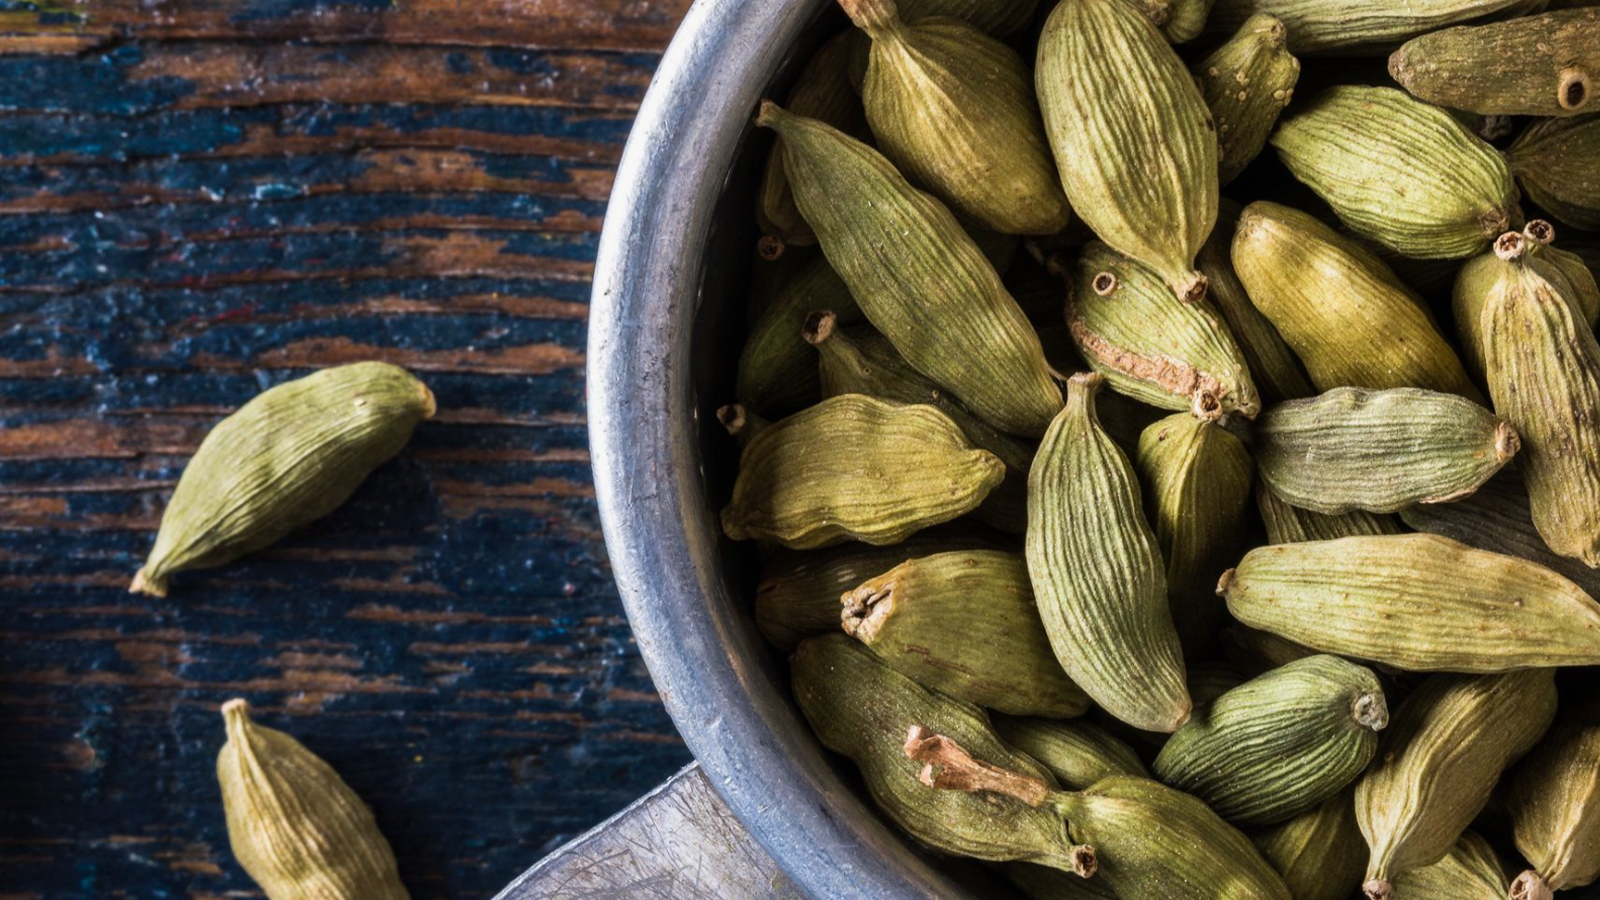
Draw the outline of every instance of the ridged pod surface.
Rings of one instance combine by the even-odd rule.
[[[1244,210],[1232,243],[1232,260],[1239,277],[1257,308],[1270,320],[1301,361],[1317,388],[1324,391],[1346,386],[1379,389],[1411,387],[1454,393],[1476,401],[1482,399],[1453,350],[1436,330],[1422,304],[1379,259],[1309,215],[1278,204],[1258,200]]]
[[[1505,900],[1510,886],[1510,880],[1492,846],[1475,832],[1466,831],[1446,856],[1437,863],[1403,872],[1394,877],[1392,900]]]
[[[1564,704],[1555,728],[1513,773],[1508,801],[1517,848],[1533,867],[1519,876],[1510,896],[1516,900],[1548,900],[1549,892],[1588,886],[1600,878],[1600,705],[1592,698],[1572,698],[1578,703],[1570,712]]]
[[[1207,300],[1221,317],[1243,355],[1262,401],[1267,404],[1311,395],[1317,393],[1300,362],[1276,328],[1256,307],[1234,269],[1231,254],[1232,241],[1243,209],[1225,197],[1219,209],[1218,225],[1197,258],[1197,266],[1210,282]]]
[[[1084,878],[1052,868],[1026,863],[1008,863],[1001,867],[1003,874],[1028,900],[1116,900],[1116,895],[1102,878]]]
[[[1370,851],[1364,890],[1371,900],[1390,898],[1395,876],[1443,860],[1487,802],[1503,771],[1537,743],[1555,716],[1557,697],[1550,670],[1526,670],[1481,676],[1436,676],[1423,683],[1399,708],[1381,746],[1377,762],[1356,785],[1356,813]]]
[[[1529,126],[1506,151],[1507,162],[1530,199],[1561,222],[1580,228],[1600,231],[1600,112],[1571,118],[1540,120]]]
[[[246,702],[238,698],[222,705],[228,740],[219,753],[216,766],[233,854],[269,900],[408,900],[409,895],[399,879],[395,857],[368,808],[331,767],[286,733],[254,724]]]
[[[1526,0],[1409,0],[1403,3],[1387,0],[1218,0],[1206,29],[1228,35],[1252,14],[1269,13],[1281,19],[1289,30],[1290,48],[1296,52],[1311,53],[1386,55],[1397,43],[1440,28],[1523,6]]]
[[[1368,851],[1356,819],[1352,787],[1335,795],[1317,807],[1271,828],[1255,833],[1254,841],[1265,857],[1282,876],[1295,900],[1348,900],[1361,885]],[[1411,900],[1454,900],[1446,897],[1418,897]]]
[[[1515,456],[1520,446],[1517,430],[1478,404],[1458,396],[1413,388],[1376,391],[1359,388],[1338,388],[1314,398],[1289,401],[1270,408],[1257,419],[1251,448],[1264,480],[1275,495],[1294,506],[1334,516],[1356,510],[1393,514],[1415,503],[1450,502],[1471,494]]]
[[[1205,294],[1205,279],[1193,268],[1196,255],[1216,220],[1219,191],[1216,125],[1193,79],[1167,41],[1148,19],[1124,0],[1075,0],[1058,4],[1046,23],[1038,45],[1036,84],[1047,133],[1067,195],[1079,217],[1108,245],[1147,266],[1181,298],[1194,301]]]
[[[1168,8],[1165,24],[1160,27],[1162,31],[1173,44],[1184,43],[1194,39],[1203,33],[1215,0],[1167,0]]]
[[[1208,419],[1234,414],[1252,417],[1260,410],[1260,400],[1243,355],[1222,320],[1208,302],[1175,303],[1154,272],[1098,241],[1088,244],[1071,272],[1065,317],[1079,352],[1093,369],[1106,377],[1115,391],[1164,409],[1185,410]]]
[[[1040,763],[1054,775],[1066,790],[1082,790],[1112,775],[1131,775],[1149,777],[1149,773],[1133,748],[1106,730],[1090,722],[1080,720],[1062,721],[997,715],[993,721],[994,729],[1008,744]]]
[[[1033,24],[1040,0],[898,0],[900,15],[905,21],[915,23],[931,17],[951,17],[964,20],[992,36],[1005,38]]]
[[[1523,231],[1527,258],[1535,262],[1537,270],[1561,296],[1571,302],[1576,320],[1593,329],[1600,317],[1600,288],[1588,266],[1579,255],[1556,248],[1553,243],[1555,228],[1544,220],[1532,220]],[[1504,273],[1503,261],[1492,250],[1468,261],[1458,272],[1452,290],[1452,309],[1464,363],[1481,380],[1486,373],[1481,322],[1483,309]]]
[[[843,632],[861,641],[895,670],[951,697],[1009,714],[1067,718],[1082,715],[1089,707],[1089,698],[1068,678],[1056,661],[1038,613],[1023,557],[1012,552],[975,550],[940,553],[906,561],[842,594]]]
[[[1071,869],[1071,845],[1058,815],[1009,798],[952,791],[932,791],[917,780],[921,765],[907,758],[902,749],[912,726],[928,726],[957,739],[983,761],[1050,783],[1048,772],[1023,754],[1015,752],[995,735],[982,709],[929,690],[887,666],[868,649],[840,633],[803,642],[791,658],[792,689],[800,709],[824,746],[853,760],[872,800],[892,821],[918,841],[944,852],[991,861],[1021,860]]]
[[[1349,229],[1407,256],[1422,258],[1459,258],[1477,253],[1510,225],[1518,192],[1502,155],[1446,112],[1391,88],[1344,85],[1330,88],[1281,122],[1270,141],[1291,173],[1328,203]]]
[[[1149,514],[1166,566],[1166,580],[1172,613],[1186,656],[1197,657],[1214,639],[1224,613],[1214,589],[1217,578],[1237,557],[1254,474],[1252,458],[1238,439],[1218,425],[1184,412],[1166,418],[1146,428],[1139,442],[1136,464],[1146,493]]]
[[[934,198],[913,188],[880,153],[820,122],[791,114],[765,102],[758,123],[777,130],[784,139],[786,165],[799,207],[816,230],[825,255],[846,284],[866,316],[914,367],[950,390],[972,410],[1006,432],[1028,435],[1042,434],[1062,402],[1036,333],[988,260],[947,209]]]
[[[170,576],[179,571],[216,567],[265,547],[341,506],[376,468],[397,454],[408,442],[417,424],[435,414],[435,399],[426,386],[403,369],[387,363],[363,362],[330,368],[275,386],[250,400],[212,429],[189,461],[163,513],[155,545],[130,585],[130,591],[165,597]]]
[[[868,122],[882,152],[911,179],[949,203],[954,212],[997,232],[1051,235],[1067,226],[1071,212],[1057,174],[1033,89],[1030,69],[1015,50],[964,21],[950,18],[930,19],[910,26],[899,18],[894,0],[839,0],[856,25],[869,35],[873,44],[862,93]]]
[[[1137,476],[1126,457],[1098,425],[1094,398],[1103,380],[1093,374],[1072,376],[1066,406],[1047,432],[1030,473],[1026,556],[1040,612],[1059,661],[1072,679],[1111,714],[1137,728],[1170,733],[1188,719],[1191,704],[1185,687],[1181,648],[1168,603],[1163,562],[1156,539],[1144,517]]]
[[[1213,115],[1218,130],[1220,184],[1228,185],[1259,155],[1285,107],[1291,102],[1300,73],[1300,62],[1286,49],[1286,30],[1282,22],[1269,14],[1256,14],[1242,24],[1236,34],[1193,67],[1201,92]]]
[[[1378,732],[1387,726],[1389,715],[1381,685],[1372,671],[1333,656],[1319,655],[1293,662],[1249,681],[1196,710],[1195,716],[1174,734],[1154,761],[1153,770],[1162,783],[1195,795],[1224,818],[1240,826],[1276,824],[1310,810],[1337,794],[1359,775],[1378,749]]]
[[[1279,497],[1265,483],[1258,483],[1256,494],[1258,510],[1264,522],[1270,544],[1286,544],[1313,541],[1333,540],[1346,537],[1399,534],[1405,531],[1393,516],[1354,511],[1336,515],[1326,515],[1292,506]]]
[[[862,320],[862,314],[849,289],[825,258],[818,257],[803,266],[778,292],[752,325],[738,359],[735,393],[748,408],[770,418],[794,413],[816,402],[820,394],[816,356],[800,335],[808,313],[821,309],[832,311],[841,326]]]
[[[1448,28],[1411,39],[1389,58],[1389,74],[1416,97],[1437,105],[1487,115],[1569,116],[1599,108],[1592,99],[1600,87],[1600,9],[1572,9],[1481,25]]]
[[[1524,230],[1524,234],[1529,240],[1529,255],[1556,270],[1567,280],[1561,292],[1572,301],[1580,319],[1592,329],[1600,322],[1600,285],[1586,261],[1579,255],[1553,245],[1555,231],[1553,226],[1542,220],[1533,220]]]
[[[763,429],[742,453],[732,498],[721,517],[724,530],[733,540],[770,539],[795,549],[811,549],[852,540],[878,545],[896,544],[919,530],[957,517],[975,508],[1004,478],[1004,464],[990,452],[973,448],[949,416],[932,407],[891,404],[854,393],[827,400]]]
[[[1235,617],[1249,626],[1273,632],[1323,652],[1382,662],[1396,668],[1415,671],[1502,672],[1520,668],[1600,664],[1600,606],[1577,586],[1544,567],[1519,559],[1486,552],[1434,535],[1408,534],[1277,545],[1253,550],[1219,584]]]

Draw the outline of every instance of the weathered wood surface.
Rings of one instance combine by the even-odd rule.
[[[417,900],[487,898],[543,855],[634,799],[687,761],[632,644],[607,572],[589,484],[582,375],[588,280],[612,170],[652,68],[689,0],[103,0],[71,4],[0,0],[0,900],[259,897],[228,851],[213,772],[223,699],[249,696],[263,723],[289,730],[330,761],[373,806]],[[123,587],[151,542],[165,496],[206,429],[263,387],[327,364],[382,358],[413,367],[436,391],[442,412],[339,513],[260,556],[222,570],[179,576],[168,600],[128,596]]]

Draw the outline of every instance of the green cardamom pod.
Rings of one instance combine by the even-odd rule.
[[[1519,875],[1508,896],[1517,900],[1550,900],[1550,892],[1588,886],[1600,878],[1600,707],[1592,698],[1569,713],[1564,706],[1557,726],[1514,772],[1510,780],[1509,804],[1516,846],[1533,867]]]
[[[898,0],[902,20],[915,24],[934,17],[956,18],[969,23],[990,35],[1001,38],[1008,37],[1026,28],[1034,22],[1039,0]]]
[[[1197,258],[1197,266],[1211,284],[1206,298],[1221,317],[1242,353],[1262,401],[1269,403],[1309,396],[1316,393],[1300,362],[1276,328],[1256,307],[1234,269],[1231,257],[1231,245],[1243,209],[1225,197],[1219,208],[1218,225]]]
[[[849,79],[848,63],[851,45],[850,33],[843,33],[826,42],[809,60],[788,94],[785,105],[793,113],[822,121],[857,139],[867,139],[870,134],[861,98]],[[784,166],[782,142],[778,137],[769,152],[757,196],[757,219],[763,233],[785,244],[814,245],[816,236],[796,205]]]
[[[269,900],[408,900],[409,896],[400,880],[394,855],[368,808],[331,767],[286,733],[254,724],[245,700],[233,699],[221,706],[228,737],[218,756],[217,767],[231,848],[239,862]]]
[[[1566,279],[1566,284],[1562,286],[1562,294],[1572,301],[1580,319],[1592,329],[1600,322],[1600,284],[1582,255],[1554,246],[1555,227],[1546,220],[1536,219],[1526,223],[1523,234],[1529,241],[1529,255],[1533,258],[1547,263]]]
[[[1076,0],[1059,4],[1048,18],[1038,45],[1036,84],[1046,129],[1066,193],[1075,211],[1102,240],[1123,254],[1145,264],[1181,298],[1191,301],[1204,297],[1206,280],[1194,267],[1195,256],[1215,225],[1219,193],[1216,126],[1192,76],[1162,34],[1139,12],[1121,0]]]
[[[799,707],[824,746],[854,761],[875,804],[896,824],[921,843],[946,853],[993,861],[1023,860],[1071,871],[1086,870],[1085,854],[1070,843],[1057,814],[1015,800],[949,791],[930,791],[918,781],[919,764],[907,758],[902,749],[912,728],[922,723],[956,737],[987,761],[1027,776],[1043,786],[1053,781],[1045,769],[999,740],[981,708],[927,689],[889,667],[873,653],[841,633],[802,642],[790,661],[793,691]]]
[[[771,424],[770,421],[749,410],[742,404],[734,403],[719,407],[716,412],[716,417],[730,437],[734,439],[741,451],[759,433]]]
[[[948,521],[973,510],[1004,477],[1004,464],[991,453],[973,448],[949,416],[932,407],[891,404],[862,395],[834,397],[782,420],[759,433],[742,452],[732,499],[721,515],[724,530],[733,540],[772,539],[794,549],[812,549],[853,539],[875,545],[895,544],[925,527]]]
[[[1224,628],[1221,635],[1224,655],[1237,670],[1259,676],[1294,662],[1318,655],[1317,651],[1270,632],[1257,629],[1234,622]]]
[[[1398,709],[1373,766],[1356,785],[1356,814],[1370,851],[1364,891],[1370,900],[1388,900],[1396,875],[1441,861],[1486,804],[1503,771],[1537,743],[1555,715],[1557,697],[1551,670],[1524,670],[1480,676],[1439,675],[1426,680]]]
[[[1223,818],[1239,825],[1266,825],[1281,822],[1312,809],[1338,793],[1360,775],[1377,750],[1378,734],[1388,723],[1388,711],[1380,682],[1370,670],[1333,656],[1321,655],[1299,660],[1257,677],[1222,695],[1173,734],[1152,765],[1161,782],[1199,797]]]
[[[1070,210],[1050,153],[1027,65],[1015,50],[964,21],[950,18],[924,20],[912,26],[901,21],[894,0],[839,0],[854,23],[872,38],[872,49],[862,93],[868,121],[881,151],[910,178],[947,202],[955,213],[1001,233],[1050,235],[1061,231],[1070,221]]]
[[[1385,0],[1219,0],[1207,25],[1207,31],[1228,35],[1252,14],[1269,13],[1281,19],[1288,29],[1291,49],[1298,53],[1342,55],[1384,55],[1404,40],[1450,25],[1522,7],[1528,0],[1409,0],[1403,3]]]
[[[995,730],[1008,744],[1026,754],[1049,770],[1067,790],[1082,790],[1112,775],[1132,775],[1149,777],[1148,771],[1133,748],[1103,728],[1083,720],[1065,721],[997,715],[992,718]]]
[[[745,326],[752,327],[786,287],[806,266],[821,254],[815,246],[787,246],[779,239],[764,235],[757,239],[752,261],[752,273],[748,299],[745,310]]]
[[[1004,875],[1028,900],[1116,900],[1116,895],[1103,879],[1078,877],[1052,868],[1026,863],[1009,863],[1000,866]]]
[[[1459,258],[1477,253],[1509,226],[1518,191],[1502,155],[1445,112],[1391,88],[1341,85],[1329,89],[1282,121],[1270,141],[1289,170],[1330,205],[1347,227],[1404,255],[1422,258]]]
[[[847,286],[823,257],[811,260],[782,287],[752,325],[738,360],[735,394],[749,410],[768,416],[784,416],[814,404],[821,396],[815,355],[801,337],[806,316],[815,309],[829,309],[841,325],[861,321],[862,315]]]
[[[1265,484],[1259,484],[1256,493],[1258,509],[1266,527],[1269,543],[1278,544],[1333,540],[1345,537],[1399,534],[1404,530],[1393,516],[1354,511],[1336,515],[1326,515],[1290,505],[1280,498]]]
[[[1251,299],[1303,362],[1313,382],[1320,391],[1349,386],[1379,389],[1411,387],[1455,393],[1473,400],[1482,399],[1451,347],[1435,328],[1420,300],[1375,256],[1311,216],[1287,207],[1263,201],[1250,204],[1242,214],[1232,247],[1232,262]]]
[[[1236,671],[1230,664],[1223,662],[1207,662],[1190,665],[1187,673],[1186,682],[1191,698],[1196,707],[1209,704],[1228,692],[1244,684],[1248,680]]]
[[[1222,427],[1184,412],[1170,416],[1146,428],[1138,444],[1137,463],[1157,541],[1166,564],[1166,580],[1172,614],[1187,657],[1200,657],[1215,637],[1225,612],[1214,591],[1215,579],[1237,558],[1255,467],[1242,443]]]
[[[1120,393],[1163,409],[1188,410],[1201,418],[1214,419],[1235,413],[1249,418],[1259,412],[1260,400],[1244,357],[1218,314],[1205,300],[1176,304],[1152,271],[1097,241],[1088,245],[1071,273],[1065,315],[1075,343],[1084,359]]]
[[[1026,556],[1039,610],[1057,657],[1071,678],[1112,715],[1138,728],[1170,733],[1188,719],[1191,705],[1185,685],[1181,646],[1167,601],[1165,570],[1157,541],[1144,517],[1137,476],[1124,454],[1098,425],[1094,401],[1104,379],[1088,373],[1069,379],[1067,404],[1046,433],[1030,473]]]
[[[1523,233],[1527,258],[1539,262],[1539,273],[1560,295],[1572,303],[1576,319],[1592,330],[1600,314],[1600,287],[1581,256],[1553,247],[1555,227],[1545,220],[1531,220],[1525,227]],[[1482,313],[1504,272],[1504,264],[1495,251],[1472,258],[1460,269],[1452,291],[1452,311],[1457,324],[1464,362],[1481,379],[1486,373],[1482,329]]]
[[[1317,807],[1280,824],[1255,834],[1254,841],[1264,856],[1282,876],[1295,900],[1347,900],[1361,885],[1368,850],[1356,819],[1352,788],[1340,792]],[[1453,898],[1438,897],[1432,900],[1449,900]]]
[[[1258,14],[1245,21],[1236,34],[1197,64],[1193,70],[1202,94],[1216,122],[1219,145],[1220,184],[1227,186],[1261,153],[1279,117],[1292,98],[1300,72],[1300,63],[1286,48],[1286,29],[1281,21],[1269,14]]]
[[[1514,231],[1497,240],[1492,272],[1495,276],[1478,303],[1466,303],[1479,309],[1476,319],[1493,406],[1522,434],[1523,448],[1519,463],[1529,492],[1535,525],[1553,552],[1579,559],[1591,567],[1600,566],[1600,414],[1600,343],[1555,282],[1565,280],[1549,264],[1528,257],[1528,240]],[[1470,330],[1473,321],[1459,323]]]
[[[1408,534],[1277,545],[1253,550],[1219,584],[1232,614],[1244,624],[1278,634],[1323,652],[1371,660],[1410,671],[1498,672],[1521,668],[1600,664],[1600,605],[1573,583],[1546,568],[1524,560],[1479,550],[1435,535]]]
[[[1578,228],[1600,230],[1600,113],[1575,117],[1536,121],[1514,141],[1505,154],[1511,170],[1533,201],[1560,221]]]
[[[1505,900],[1511,883],[1496,853],[1486,840],[1470,830],[1464,832],[1461,838],[1444,858],[1434,864],[1406,871],[1393,878],[1393,900]]]
[[[1160,27],[1171,43],[1185,43],[1198,37],[1203,33],[1212,8],[1217,0],[1168,0],[1169,10],[1166,23]]]
[[[910,364],[955,394],[967,407],[1006,432],[1027,435],[1041,434],[1062,402],[1036,333],[988,260],[939,201],[911,187],[880,153],[820,122],[793,115],[767,101],[757,122],[778,131],[784,140],[785,162],[799,207],[816,230],[824,252],[872,324],[891,341]]]
[[[1289,401],[1268,409],[1257,419],[1252,449],[1263,478],[1275,495],[1291,505],[1334,516],[1355,510],[1392,514],[1413,504],[1450,502],[1471,494],[1515,456],[1520,446],[1517,430],[1478,404],[1458,396],[1413,388],[1376,391],[1359,388],[1339,388],[1310,399]]]
[[[1573,9],[1475,26],[1459,26],[1429,33],[1408,41],[1388,59],[1389,74],[1414,96],[1433,104],[1488,115],[1570,116],[1591,108],[1592,81],[1600,79],[1600,9]]]
[[[427,387],[403,369],[388,363],[363,362],[326,369],[266,390],[222,421],[207,435],[183,472],[164,513],[154,547],[132,581],[129,591],[166,597],[170,575],[180,571],[216,567],[266,547],[300,527],[329,514],[345,502],[373,470],[397,454],[409,440],[417,424],[435,414],[435,399]]]
[[[1004,713],[1062,718],[1078,717],[1087,711],[1090,699],[1069,679],[1056,662],[1035,603],[1025,562],[1019,554],[1002,551],[975,550],[940,553],[906,561],[842,594],[844,632],[870,648],[891,667],[935,691]]]

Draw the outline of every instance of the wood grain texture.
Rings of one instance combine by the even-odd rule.
[[[223,738],[218,704],[246,695],[264,724],[290,731],[331,763],[374,808],[416,900],[488,898],[541,856],[628,803],[688,760],[631,641],[605,562],[589,480],[582,383],[588,283],[611,176],[638,99],[688,0],[102,0],[0,3],[0,900],[260,897],[229,854],[212,765]],[[437,394],[441,412],[339,512],[264,553],[224,569],[180,575],[164,601],[125,593],[185,461],[214,422],[265,387],[321,367],[370,357],[413,368]]]

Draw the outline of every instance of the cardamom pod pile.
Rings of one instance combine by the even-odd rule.
[[[786,656],[795,702],[823,745],[851,761],[875,807],[919,846],[991,867],[998,896],[1140,900],[1539,900],[1600,880],[1600,297],[1593,270],[1600,206],[1600,3],[1565,0],[837,0],[844,14],[781,95],[762,101],[755,123],[774,134],[754,218],[761,233],[734,396],[713,398],[741,461],[720,518],[729,539],[754,542],[763,568],[753,610],[760,633]]]

